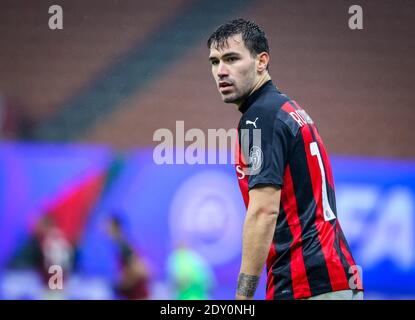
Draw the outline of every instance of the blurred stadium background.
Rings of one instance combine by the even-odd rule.
[[[154,131],[162,127],[175,131],[175,122],[183,119],[186,129],[235,128],[240,116],[234,107],[221,103],[210,73],[205,42],[216,26],[233,17],[251,18],[266,29],[271,47],[271,74],[276,85],[307,109],[318,126],[332,159],[339,216],[358,264],[362,266],[366,299],[415,299],[415,148],[414,144],[415,102],[414,90],[415,76],[415,3],[409,0],[395,1],[358,0],[312,1],[181,0],[163,1],[103,0],[45,1],[1,0],[0,8],[0,299],[114,299],[119,297],[114,290],[120,272],[119,249],[109,235],[107,221],[114,214],[123,222],[123,231],[134,251],[143,258],[149,271],[149,299],[176,298],[172,279],[176,269],[169,261],[178,244],[185,244],[205,262],[205,278],[194,280],[210,284],[209,298],[232,299],[240,260],[241,232],[245,212],[232,165],[155,165],[152,156]],[[51,242],[58,248],[58,259],[69,262],[64,274],[64,289],[57,294],[46,289],[39,266],[39,247],[34,246],[46,216],[60,233]],[[348,8],[355,3],[361,5],[364,13],[364,30],[353,31],[348,28]],[[60,5],[63,9],[63,30],[49,30],[50,5]],[[264,298],[263,280],[256,297]],[[184,269],[190,279],[193,271]]]

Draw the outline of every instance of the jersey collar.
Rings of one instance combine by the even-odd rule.
[[[247,98],[240,106],[238,110],[242,113],[245,113],[252,104],[268,89],[274,87],[272,80],[268,80],[268,81],[264,83],[261,87],[256,90],[251,94],[247,97]]]

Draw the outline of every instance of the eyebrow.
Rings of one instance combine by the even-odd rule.
[[[240,57],[240,54],[236,52],[230,52],[225,54],[221,57],[224,59],[234,56]],[[209,57],[209,61],[215,60],[219,58],[216,57]]]

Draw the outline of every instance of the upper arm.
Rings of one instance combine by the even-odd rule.
[[[261,186],[259,185],[249,191],[249,204],[248,211],[255,212],[262,212],[270,214],[274,213],[278,215],[279,211],[281,194],[281,188],[274,186]]]
[[[266,185],[280,188],[283,186],[285,169],[288,162],[293,136],[288,127],[277,116],[277,112],[266,108],[258,109],[250,111],[249,119],[257,119],[257,128],[255,129],[251,126],[247,126],[243,122],[241,128],[249,131],[249,135],[243,132],[241,134],[241,139],[240,143],[244,157],[248,162],[249,166],[248,177],[248,186],[249,190],[257,187]],[[249,141],[249,143],[244,143],[244,138]]]

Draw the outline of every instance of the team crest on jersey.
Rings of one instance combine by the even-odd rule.
[[[253,175],[257,173],[258,173],[261,168],[263,160],[263,153],[260,147],[256,146],[252,146],[251,150],[250,151],[249,156],[250,174]]]

